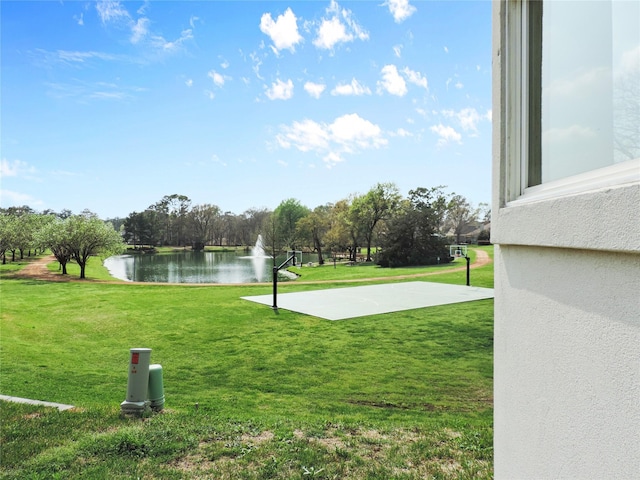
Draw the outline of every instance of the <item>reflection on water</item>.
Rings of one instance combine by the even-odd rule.
[[[104,261],[105,266],[113,277],[127,281],[169,283],[227,283],[231,284],[244,283],[267,282],[271,281],[273,261],[269,256],[241,255],[231,252],[197,252],[187,251],[177,253],[165,254],[122,255],[110,257]],[[283,281],[287,277],[285,272],[281,271]]]

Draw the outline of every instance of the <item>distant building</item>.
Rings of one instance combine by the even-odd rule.
[[[495,250],[495,477],[499,479],[640,479],[640,131],[640,1],[500,1],[493,4],[494,187],[491,232]]]

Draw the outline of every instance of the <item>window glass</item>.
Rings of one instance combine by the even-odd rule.
[[[534,86],[531,93],[540,100],[540,152],[536,155],[540,160],[529,158],[541,166],[541,173],[529,185],[551,181],[640,157],[640,1],[547,1],[542,5],[542,65],[538,92]],[[533,77],[529,80],[535,85],[537,80]]]

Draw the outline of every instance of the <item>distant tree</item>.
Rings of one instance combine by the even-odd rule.
[[[391,216],[397,208],[400,202],[401,196],[396,185],[392,183],[378,183],[364,195],[356,198],[352,204],[352,212],[350,216],[356,225],[356,229],[361,233],[366,244],[367,250],[367,254],[366,261],[371,261],[371,249],[376,227],[380,221]]]
[[[36,213],[36,211],[27,205],[21,206],[13,206],[3,209],[2,208],[3,213],[17,217],[24,215]]]
[[[190,207],[191,201],[187,196],[176,194],[166,195],[159,201],[149,207],[148,210],[157,212],[156,221],[159,227],[158,231],[162,232],[161,237],[161,243],[167,245],[184,245],[186,241],[186,235],[187,217]]]
[[[324,243],[324,238],[330,227],[330,213],[333,205],[326,205],[317,207],[307,215],[298,220],[296,224],[296,228],[300,238],[310,243],[318,255],[318,264],[324,265],[323,251]]]
[[[276,258],[281,248],[278,238],[278,228],[277,219],[275,213],[273,211],[264,219],[260,229],[263,236],[263,244],[266,252],[272,257],[274,266],[275,266]]]
[[[478,220],[484,224],[491,223],[491,207],[488,203],[482,202],[478,204],[476,216]]]
[[[220,216],[220,209],[217,205],[206,204],[194,206],[189,213],[189,221],[193,250],[202,250],[206,244],[214,237],[214,228]]]
[[[52,216],[49,220],[38,233],[38,242],[45,245],[49,248],[59,263],[62,270],[62,275],[67,275],[67,265],[71,258],[71,252],[68,247],[67,236],[66,221]]]
[[[57,214],[58,217],[62,219],[64,219],[68,218],[73,215],[73,212],[71,210],[67,209],[63,209],[60,213]]]
[[[409,192],[409,198],[402,201],[396,214],[387,221],[388,227],[384,239],[382,251],[377,261],[380,265],[386,267],[394,267],[414,265],[425,265],[437,263],[444,263],[450,261],[445,238],[438,234],[440,215],[439,209],[442,199],[442,193],[439,187],[428,189],[420,187]]]
[[[153,210],[146,210],[142,212],[133,212],[125,219],[122,227],[124,240],[128,243],[133,244],[135,248],[138,245],[142,247],[146,245],[150,247],[154,247],[160,242],[161,228],[160,224],[157,220],[158,212]]]
[[[252,209],[247,210],[240,215],[239,222],[239,226],[241,233],[242,245],[254,245],[257,240],[259,234],[263,234],[262,228],[265,220],[268,218],[271,213],[268,209]]]
[[[235,246],[242,243],[240,237],[239,220],[237,216],[231,211],[227,211],[221,216],[220,221],[221,231],[222,233],[220,243],[222,243],[222,239],[225,239],[227,245],[231,245]]]
[[[456,243],[460,243],[461,235],[468,226],[477,221],[477,210],[474,210],[466,198],[461,195],[454,194],[447,202],[446,218],[445,223],[450,231],[454,234]]]
[[[70,252],[71,258],[77,262],[80,267],[80,278],[84,280],[86,265],[89,257],[99,255],[110,255],[122,253],[124,246],[123,240],[120,234],[115,230],[111,224],[107,224],[91,212],[86,211],[81,214],[72,216],[65,220],[64,229],[65,248]]]
[[[274,215],[277,228],[277,237],[280,247],[287,247],[294,251],[298,246],[299,237],[296,229],[296,225],[299,220],[309,214],[310,210],[295,199],[291,198],[281,202],[278,207],[274,210]]]
[[[362,197],[361,195],[353,195],[349,198],[348,208],[344,213],[342,218],[346,232],[348,236],[348,245],[347,249],[350,254],[350,261],[357,261],[357,254],[363,241],[365,224],[360,217],[360,212],[358,205]]]
[[[115,217],[113,218],[107,218],[104,222],[111,223],[116,231],[121,231],[123,228],[126,218]]]
[[[0,254],[2,257],[2,264],[6,264],[6,251],[12,252],[13,256],[12,262],[15,260],[16,242],[18,223],[18,218],[14,215],[7,213],[0,213]]]
[[[48,248],[45,242],[41,233],[49,224],[54,222],[56,219],[55,213],[43,213],[37,215],[35,220],[34,233],[34,254],[38,254],[38,249],[42,253]]]
[[[350,209],[350,200],[344,199],[334,204],[328,213],[329,215],[329,228],[324,238],[325,246],[334,252],[340,252],[349,250],[351,244],[350,225],[348,221],[348,213]]]
[[[31,252],[36,246],[35,238],[36,232],[39,226],[39,221],[40,215],[35,213],[26,213],[19,216],[15,230],[14,245],[20,252],[20,259],[24,259],[24,252],[28,250],[28,256],[30,256]]]
[[[640,116],[640,69],[636,63],[634,68],[621,69],[620,73],[614,76],[614,107],[615,113],[614,118],[613,139],[614,159],[615,163],[640,158],[640,138],[639,134]]]

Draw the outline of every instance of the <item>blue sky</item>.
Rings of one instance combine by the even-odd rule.
[[[411,188],[447,185],[447,191],[464,195],[474,204],[491,201],[491,3],[487,1],[320,1],[254,2],[245,1],[69,2],[3,1],[1,5],[1,207],[26,204],[37,210],[91,210],[103,218],[129,215],[175,193],[189,196],[193,205],[209,203],[237,214],[251,208],[275,208],[283,199],[294,198],[311,208],[367,191],[378,182],[394,182],[405,196]]]

